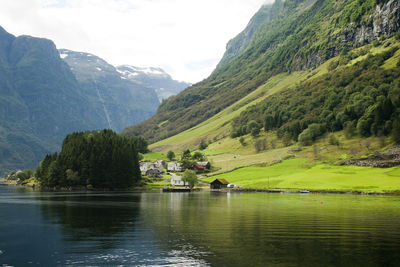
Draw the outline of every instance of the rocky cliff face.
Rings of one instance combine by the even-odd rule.
[[[267,24],[272,21],[275,16],[282,7],[283,5],[282,1],[275,1],[274,5],[263,5],[259,11],[253,16],[248,24],[244,30],[238,35],[234,38],[229,41],[226,47],[226,51],[223,57],[219,63],[217,67],[218,68],[228,63],[238,56],[244,51],[248,48],[254,35],[257,31],[263,24]]]
[[[316,53],[311,53],[304,58],[296,58],[297,63],[293,70],[312,69],[318,66],[329,59],[337,56],[342,52],[344,48],[354,48],[359,47],[366,43],[370,43],[375,40],[383,39],[389,37],[400,29],[400,1],[394,0],[390,0],[377,5],[372,14],[362,20],[358,23],[352,23],[338,32],[338,33],[330,37],[330,43],[329,47]]]
[[[351,43],[352,41],[356,47],[366,42],[369,43],[376,39],[387,37],[396,32],[400,29],[400,1],[396,0],[390,0],[390,1],[383,3],[377,5],[374,12],[369,17],[366,22],[351,25],[338,35],[338,37],[341,37],[343,41]]]

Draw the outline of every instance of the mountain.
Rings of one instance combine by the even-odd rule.
[[[229,41],[226,47],[226,51],[223,57],[219,63],[217,69],[228,63],[241,54],[241,53],[248,48],[252,41],[254,35],[257,31],[262,25],[266,25],[272,21],[282,8],[282,1],[278,1],[273,5],[263,5],[257,13],[253,16],[245,29],[233,39]]]
[[[394,37],[400,28],[400,2],[391,0],[369,1],[276,0],[273,5],[264,5],[251,21],[245,30],[228,43],[227,50],[216,70],[205,80],[192,86],[161,104],[155,116],[143,122],[125,129],[122,134],[144,136],[152,142],[156,142],[183,132],[189,129],[193,134],[204,125],[228,110],[233,114],[224,125],[219,125],[225,130],[212,132],[214,136],[205,130],[196,140],[206,139],[211,140],[231,134],[238,136],[249,133],[248,123],[253,120],[267,131],[274,130],[280,134],[287,133],[296,141],[301,133],[314,123],[319,123],[326,129],[337,131],[342,129],[349,123],[367,129],[366,135],[384,131],[387,135],[397,114],[397,103],[394,97],[396,85],[396,60],[398,56],[397,50],[399,41]],[[363,89],[370,86],[378,91],[367,101],[359,95],[369,94]],[[388,76],[386,90],[378,89],[379,85],[372,81],[376,78],[381,80]],[[362,82],[363,88],[350,89],[356,87],[355,80]],[[296,97],[303,94],[307,97],[298,98],[307,104],[302,106]],[[311,95],[316,94],[321,98],[319,103]],[[322,97],[331,95],[332,99],[325,101]],[[364,103],[361,107],[354,107],[358,103]],[[351,97],[350,101],[339,101],[347,98]],[[338,92],[350,91],[347,95]],[[357,79],[363,74],[363,80]],[[332,83],[323,82],[332,79]],[[357,110],[354,114],[349,110]],[[336,97],[330,92],[336,92]],[[240,115],[235,112],[241,110]],[[314,93],[313,88],[319,91]]]
[[[153,88],[156,92],[161,103],[162,99],[166,99],[171,96],[179,93],[191,85],[192,84],[180,81],[173,80],[171,76],[162,69],[160,68],[152,68],[154,67],[144,68],[136,67],[128,65],[120,65],[122,66],[117,66],[117,70],[121,75],[122,78],[141,84],[146,87]]]
[[[134,81],[123,78],[116,68],[97,56],[87,53],[73,51],[65,49],[59,49],[60,56],[69,66],[85,96],[92,104],[93,112],[104,118],[103,122],[97,126],[100,128],[110,128],[116,131],[120,131],[128,125],[140,122],[154,114],[159,104],[157,95],[154,89]]]
[[[0,172],[21,168],[34,168],[46,154],[59,150],[62,141],[66,135],[73,132],[109,128],[119,131],[128,125],[137,123],[151,116],[156,110],[159,103],[158,97],[154,89],[124,78],[120,74],[117,69],[100,58],[90,54],[61,50],[61,54],[51,40],[26,36],[15,37],[0,27]]]
[[[0,27],[1,58],[0,111],[1,130],[0,135],[0,169],[22,168],[26,166],[33,167],[44,154],[57,148],[65,134],[82,128],[95,128],[98,118],[92,119],[92,115],[88,109],[89,103],[84,97],[73,74],[66,63],[61,60],[54,44],[49,40],[27,36],[15,37]]]

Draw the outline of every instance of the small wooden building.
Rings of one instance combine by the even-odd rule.
[[[213,189],[218,189],[227,188],[227,185],[230,183],[224,179],[218,179],[214,180],[214,181],[210,183],[210,188]]]
[[[210,162],[206,161],[207,162],[198,162],[195,164],[203,167],[208,170],[211,168]]]
[[[204,171],[205,169],[206,168],[198,164],[196,164],[190,168],[191,170],[198,171]]]

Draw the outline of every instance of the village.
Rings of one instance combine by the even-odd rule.
[[[200,161],[192,162],[188,165],[184,163],[180,162],[167,162],[163,160],[157,160],[153,162],[148,162],[140,161],[140,169],[142,176],[146,177],[153,180],[161,180],[169,183],[164,185],[164,189],[171,190],[170,186],[171,187],[177,190],[184,189],[188,189],[190,186],[189,182],[184,180],[183,176],[185,171],[189,170],[193,172],[197,175],[209,172],[211,169],[211,165],[209,161]],[[242,188],[238,185],[231,184],[224,179],[216,179],[209,184],[201,181],[204,177],[200,175],[199,179],[200,185],[198,188],[208,188],[216,190],[227,188]],[[169,178],[162,179],[166,177]]]

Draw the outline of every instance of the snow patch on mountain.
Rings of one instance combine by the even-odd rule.
[[[117,67],[118,71],[125,76],[129,76],[131,77],[139,75],[148,75],[153,76],[151,75],[157,76],[161,76],[167,78],[171,76],[168,74],[163,70],[161,68],[147,67],[141,68],[143,67],[137,67],[129,65],[123,65]]]

